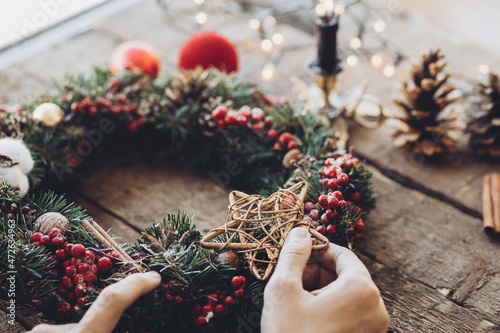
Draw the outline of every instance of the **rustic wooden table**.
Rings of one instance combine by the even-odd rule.
[[[381,291],[391,318],[390,332],[500,332],[500,243],[487,237],[482,231],[481,210],[482,174],[500,170],[500,165],[482,161],[474,156],[467,147],[465,138],[461,141],[458,155],[439,162],[419,160],[392,147],[389,127],[383,126],[375,130],[352,127],[350,142],[367,162],[372,172],[378,204],[366,220],[366,231],[357,245],[358,253],[371,272]],[[194,174],[173,165],[154,165],[136,164],[101,170],[70,191],[69,196],[82,205],[106,228],[112,228],[112,233],[123,237],[123,241],[133,242],[143,228],[170,212],[182,209],[191,214],[196,214],[197,225],[204,232],[225,222],[229,189],[217,187],[213,181],[204,175]],[[162,56],[164,70],[174,71],[179,48],[186,37],[167,23],[153,1],[141,1],[101,21],[89,31],[43,51],[0,72],[3,88],[0,92],[1,103],[16,103],[24,97],[45,92],[52,78],[60,79],[67,73],[89,73],[92,66],[105,64],[113,49],[124,40],[139,39],[153,43]],[[448,57],[449,70],[465,78],[474,78],[478,65],[484,63],[495,69],[500,69],[500,58],[485,50],[469,46],[418,19],[403,14],[391,16],[386,34],[406,53],[415,56],[431,47],[440,47]],[[232,39],[239,47],[241,58],[241,76],[259,82],[261,69],[268,57],[260,50],[258,34],[248,27],[249,16],[224,15],[218,23],[207,22],[208,28],[216,30]],[[300,47],[286,53],[279,64],[276,80],[269,85],[270,92],[295,98],[288,79],[292,74],[312,84],[313,79],[307,70],[307,63],[314,58],[314,36],[290,26],[283,26],[282,31],[287,41]],[[406,78],[408,66],[403,64],[394,77],[387,78],[361,58],[357,66],[346,68],[339,76],[340,90],[347,90],[365,78],[369,79],[369,92],[379,97],[385,106],[394,107],[391,102],[402,79]],[[7,326],[4,315],[0,315],[0,332],[23,332],[39,319],[21,317],[16,327]],[[348,36],[353,36],[354,26],[347,19],[342,21],[340,39],[346,44]]]

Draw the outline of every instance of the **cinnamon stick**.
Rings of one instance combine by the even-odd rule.
[[[496,173],[497,174],[486,174],[483,178],[483,228],[486,233],[491,236],[496,234],[500,234],[500,174]]]

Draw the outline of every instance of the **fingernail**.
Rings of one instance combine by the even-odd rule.
[[[159,273],[155,271],[149,271],[145,273],[144,273],[146,277],[153,280],[157,280],[161,279],[161,277]]]
[[[296,238],[304,238],[308,236],[308,232],[303,228],[299,227],[296,227],[291,230],[289,234],[289,237]]]

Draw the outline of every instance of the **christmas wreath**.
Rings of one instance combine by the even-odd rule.
[[[336,137],[327,120],[283,99],[267,95],[258,85],[236,79],[215,70],[192,70],[157,79],[128,71],[114,75],[106,69],[97,68],[90,77],[68,77],[51,92],[20,108],[0,110],[0,210],[0,295],[8,300],[10,278],[15,271],[16,305],[44,315],[50,321],[61,323],[77,321],[105,287],[136,271],[156,270],[162,275],[162,283],[158,289],[142,297],[124,313],[117,327],[117,331],[183,332],[194,330],[219,332],[229,329],[261,308],[265,281],[271,273],[286,235],[293,226],[306,227],[317,240],[316,249],[328,246],[328,241],[350,247],[364,230],[362,217],[373,204],[370,173],[351,152],[336,149]],[[144,231],[137,244],[117,244],[83,209],[51,190],[55,184],[69,185],[101,166],[135,158],[150,160],[168,159],[206,173],[230,169],[239,171],[219,184],[259,195],[232,192],[226,226],[213,231],[203,239],[192,218],[183,212],[171,214]]]

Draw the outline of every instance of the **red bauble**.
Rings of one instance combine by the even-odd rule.
[[[235,46],[228,40],[214,32],[199,32],[190,37],[181,48],[178,66],[179,69],[190,70],[194,69],[199,66],[205,69],[212,67],[228,73],[235,72],[238,70],[238,57]]]
[[[147,43],[142,41],[128,41],[118,46],[112,54],[110,62],[110,71],[115,75],[120,72],[126,70],[141,72],[153,79],[157,77],[160,66],[160,59],[154,47]]]

